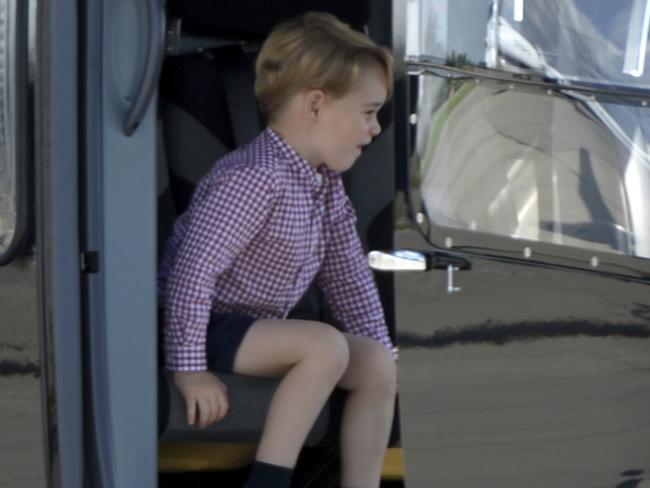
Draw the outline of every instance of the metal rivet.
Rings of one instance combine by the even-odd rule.
[[[416,216],[416,219],[417,223],[421,225],[425,223],[426,219],[426,217],[423,212],[418,212]]]
[[[645,107],[649,104],[648,103],[646,100],[643,100],[641,103],[642,106]]]
[[[445,247],[448,248],[452,248],[453,246],[453,239],[450,237],[446,237],[445,240]]]
[[[412,113],[409,118],[409,120],[410,124],[415,125],[417,124],[418,118],[417,114],[416,113]]]
[[[511,90],[514,90],[515,86],[514,88],[514,84],[509,84],[508,88]]]
[[[553,90],[549,89],[545,92],[549,95],[553,95]]]
[[[599,266],[599,259],[597,256],[593,256],[590,261],[591,266],[595,268]]]
[[[532,255],[532,249],[528,246],[524,248],[523,253],[525,258],[530,258]]]

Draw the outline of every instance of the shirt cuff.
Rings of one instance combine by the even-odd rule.
[[[389,349],[392,350],[394,349],[394,345],[391,340],[389,336],[386,334],[387,335],[383,335],[377,339],[381,342],[381,343]]]
[[[179,346],[166,346],[166,369],[173,371],[203,371],[208,370],[205,344],[201,345]]]

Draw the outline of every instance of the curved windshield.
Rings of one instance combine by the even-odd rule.
[[[412,182],[422,199],[421,206],[435,226],[473,231],[598,251],[650,258],[650,127],[650,110],[635,99],[586,97],[574,91],[551,92],[537,87],[474,79],[456,80],[425,73],[418,78],[419,85],[416,148],[412,163]]]
[[[0,265],[9,263],[18,253],[24,242],[26,231],[26,153],[25,107],[27,77],[26,54],[26,18],[25,3],[17,0],[0,0]]]
[[[515,72],[533,72],[566,85],[590,84],[642,89],[650,88],[650,62],[647,48],[650,17],[650,0],[408,0],[407,56],[413,58],[426,57],[450,64],[464,64]]]
[[[0,254],[6,252],[13,239],[16,223],[16,179],[13,143],[14,139],[13,132],[13,108],[11,104],[12,99],[10,91],[13,85],[10,79],[11,71],[8,67],[12,50],[10,31],[10,12],[11,2],[4,0],[0,2]]]

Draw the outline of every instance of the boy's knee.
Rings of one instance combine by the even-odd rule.
[[[333,369],[342,375],[348,367],[350,354],[348,344],[343,334],[337,330],[330,326],[325,326],[326,328],[323,335],[323,346],[322,357]]]
[[[368,357],[366,358],[368,371],[368,387],[372,388],[378,392],[387,396],[391,397],[396,394],[397,386],[397,367],[392,352],[382,345],[378,343],[368,353]]]
[[[314,363],[318,363],[318,366],[339,376],[345,372],[349,363],[349,346],[343,334],[334,328],[326,324],[318,323],[314,329],[313,339],[311,342],[311,346],[305,355],[304,359]]]

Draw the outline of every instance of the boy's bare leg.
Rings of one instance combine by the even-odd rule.
[[[372,339],[348,334],[344,334],[348,343],[350,354],[349,365],[338,386],[349,391],[344,410],[341,431],[341,452],[342,466],[341,483],[344,488],[373,488],[379,486],[382,466],[392,423],[395,401],[397,377],[396,365],[392,355],[383,345]]]
[[[236,356],[233,369],[235,373],[257,376],[274,377],[285,375],[273,396],[256,456],[257,460],[272,464],[291,468],[295,466],[301,448],[322,407],[347,368],[349,356],[348,343],[342,334],[330,326],[319,322],[288,320],[265,320],[256,321],[246,335]]]

